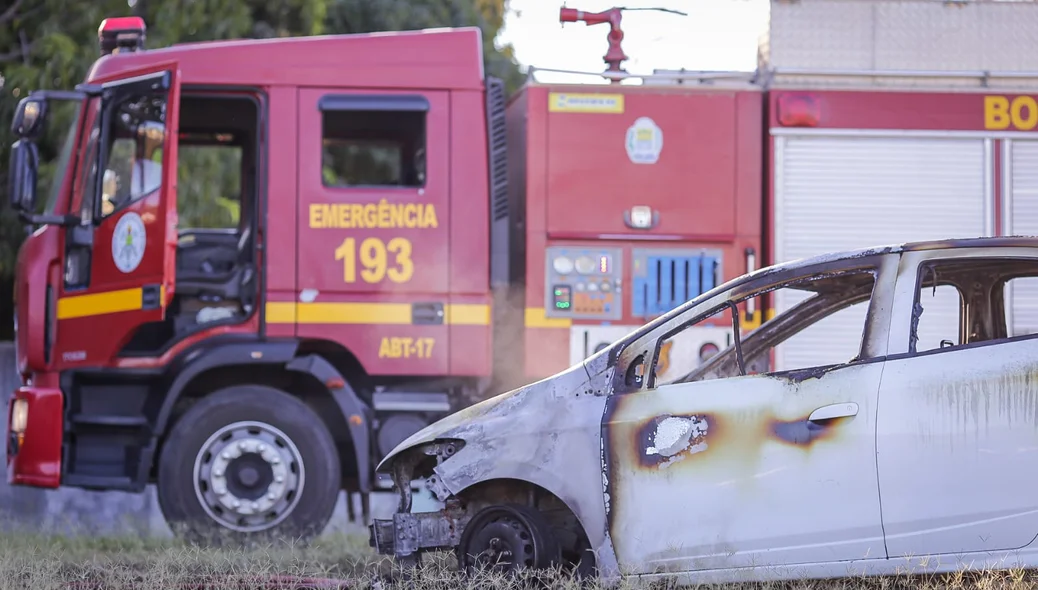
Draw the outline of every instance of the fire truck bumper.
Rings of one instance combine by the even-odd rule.
[[[63,424],[63,394],[60,389],[47,387],[21,387],[14,392],[8,404],[7,437],[7,482],[12,485],[52,488],[60,486]]]

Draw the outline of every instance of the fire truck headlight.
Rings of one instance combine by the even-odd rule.
[[[18,434],[24,433],[27,425],[28,413],[28,401],[23,399],[18,399],[14,401],[12,410],[10,427],[12,432]]]

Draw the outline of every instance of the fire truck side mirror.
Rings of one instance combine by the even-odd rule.
[[[12,145],[8,175],[9,179],[8,192],[10,206],[15,210],[26,213],[30,213],[34,210],[36,195],[36,172],[38,161],[38,153],[35,144],[26,139],[21,139]]]
[[[12,122],[11,130],[16,137],[27,139],[36,139],[42,131],[47,102],[30,96],[23,98],[18,104]]]

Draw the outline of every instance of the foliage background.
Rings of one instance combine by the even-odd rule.
[[[18,101],[34,89],[71,89],[82,80],[98,55],[97,28],[104,17],[142,15],[148,25],[146,47],[155,48],[181,42],[230,39],[369,32],[451,26],[478,26],[482,29],[487,73],[505,80],[509,92],[518,87],[523,78],[510,46],[497,47],[495,41],[508,9],[508,0],[95,0],[87,3],[76,0],[8,0],[0,11],[0,209],[0,341],[12,338],[12,304],[14,264],[19,245],[26,231],[7,208],[7,165],[12,138],[9,123]],[[41,168],[56,159],[63,127],[69,124],[56,117],[48,123],[48,134],[40,142]],[[221,166],[216,162],[191,162],[192,172],[200,185],[214,187],[213,192],[219,191]],[[190,191],[191,197],[201,202],[184,205],[204,215],[226,215],[226,210],[207,191]],[[50,189],[41,182],[38,200]],[[41,177],[49,176],[46,170],[41,170]]]

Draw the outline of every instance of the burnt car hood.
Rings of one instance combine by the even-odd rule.
[[[440,439],[457,439],[467,441],[498,429],[493,428],[495,423],[518,420],[540,412],[550,411],[553,400],[567,399],[587,392],[590,379],[586,361],[575,365],[555,375],[495,396],[446,416],[407,438],[382,459],[375,471],[381,471],[391,463],[393,459],[408,449]],[[529,423],[529,428],[535,431],[541,424]]]

